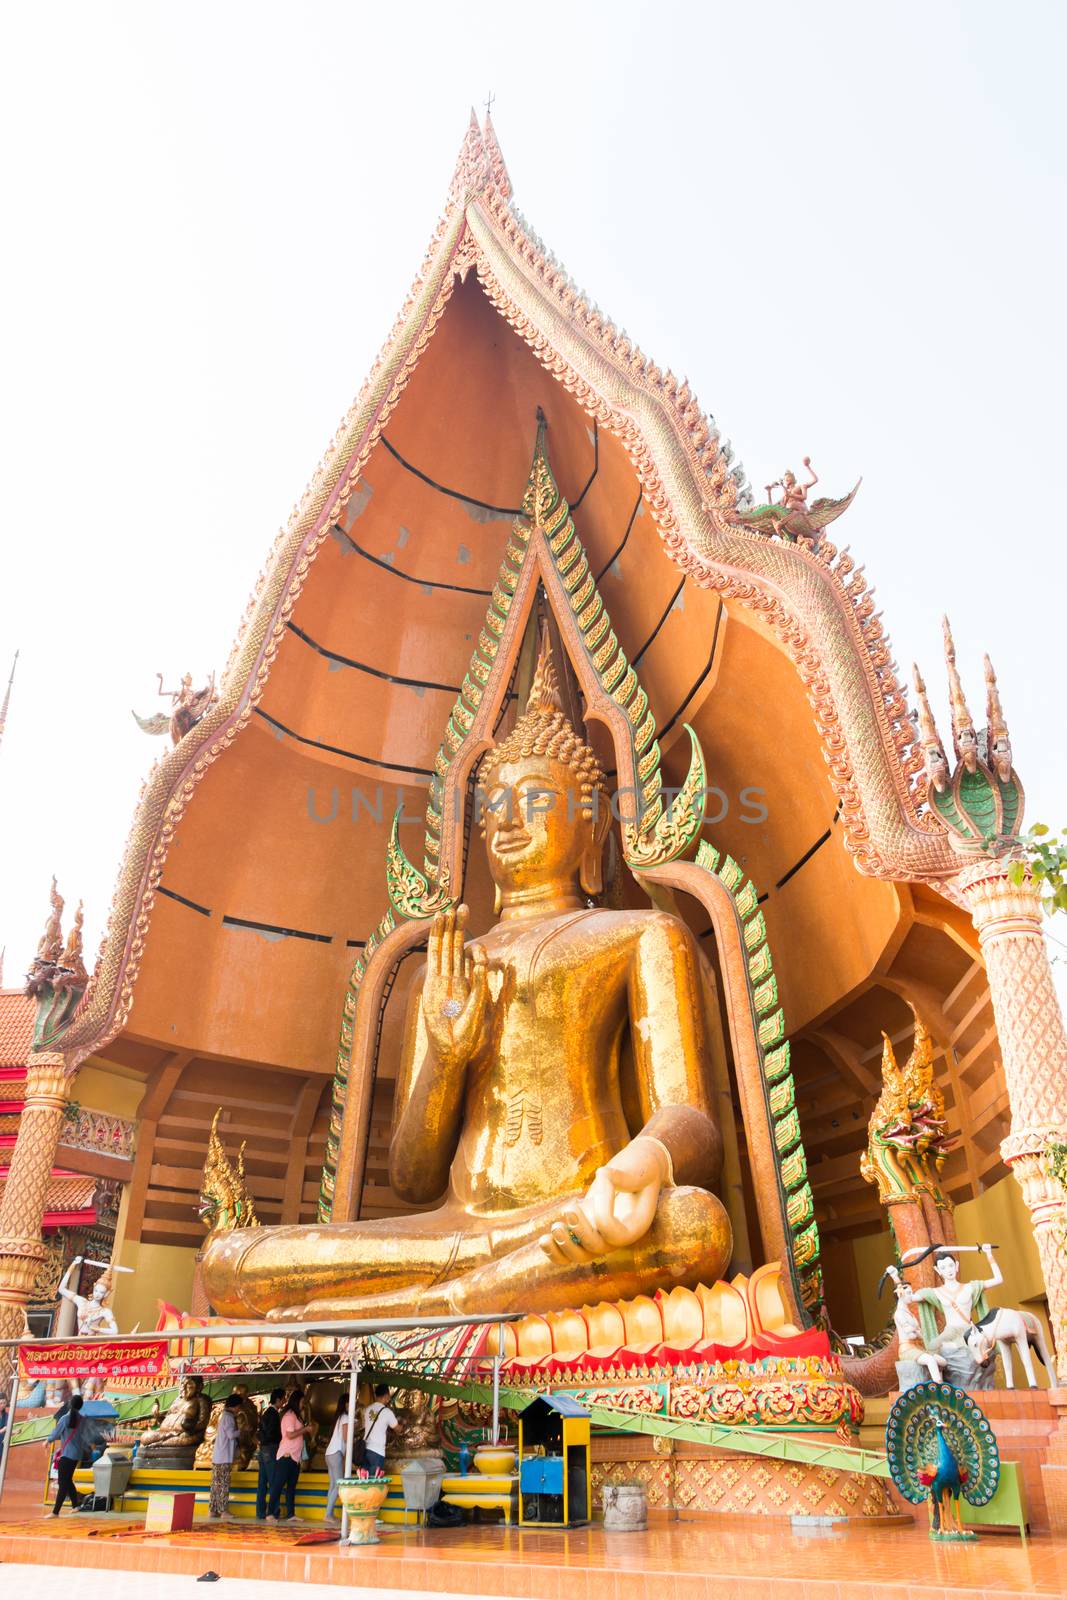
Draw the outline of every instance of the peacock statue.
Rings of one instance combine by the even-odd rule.
[[[996,1492],[1000,1474],[999,1454],[993,1430],[981,1409],[966,1392],[947,1383],[927,1382],[915,1385],[900,1395],[890,1411],[886,1432],[886,1449],[893,1481],[906,1500],[915,1505],[927,1500],[930,1513],[930,1537],[939,1540],[974,1540],[977,1534],[963,1528],[960,1515],[960,1498],[975,1506],[987,1504]]]

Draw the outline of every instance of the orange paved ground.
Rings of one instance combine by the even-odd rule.
[[[997,1600],[1020,1595],[1067,1595],[1067,1542],[1044,1534],[1023,1544],[1015,1535],[984,1534],[975,1546],[935,1546],[921,1528],[878,1527],[795,1532],[786,1524],[737,1518],[656,1524],[641,1535],[607,1535],[598,1527],[559,1533],[481,1526],[455,1532],[400,1530],[386,1534],[381,1545],[365,1551],[345,1551],[334,1545],[257,1551],[245,1524],[238,1539],[178,1536],[149,1541],[76,1536],[69,1511],[57,1526],[26,1493],[6,1493],[0,1512],[0,1561],[199,1575],[209,1567],[224,1576],[338,1584],[432,1593],[446,1592],[536,1600],[805,1600]],[[79,1517],[77,1528],[113,1525],[115,1519]]]

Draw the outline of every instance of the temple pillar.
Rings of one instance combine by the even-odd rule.
[[[24,1104],[0,1207],[0,1337],[13,1338],[23,1334],[26,1309],[37,1270],[47,1254],[42,1232],[48,1186],[73,1077],[60,1054],[32,1051],[28,1057]],[[9,1352],[3,1350],[0,1354],[0,1387],[10,1379],[11,1364]]]
[[[1049,1143],[1067,1141],[1067,1038],[1042,931],[1042,913],[1038,888],[1029,876],[1018,886],[1008,879],[1008,861],[983,859],[964,869],[956,880],[974,920],[984,957],[1012,1115],[1011,1132],[1001,1145],[1001,1154],[1018,1180],[1031,1217],[1045,1282],[1059,1378],[1067,1380],[1067,1193],[1048,1170]]]

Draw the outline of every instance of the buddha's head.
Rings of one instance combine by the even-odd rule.
[[[551,887],[579,888],[589,896],[602,890],[601,854],[611,818],[601,764],[565,715],[548,641],[544,641],[525,711],[510,733],[485,756],[479,776],[483,797],[481,820],[491,874],[502,896]]]

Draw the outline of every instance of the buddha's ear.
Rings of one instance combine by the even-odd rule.
[[[607,798],[601,791],[596,794],[596,814],[589,819],[590,837],[579,863],[579,881],[582,891],[591,898],[603,893],[603,846],[612,822],[611,810]]]

